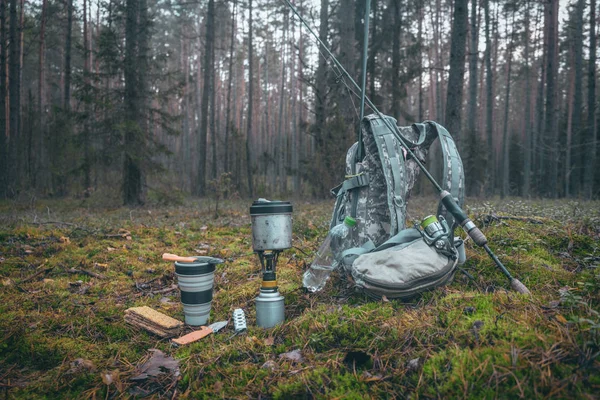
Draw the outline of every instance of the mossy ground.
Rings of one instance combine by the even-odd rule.
[[[451,284],[407,301],[373,301],[354,291],[347,278],[335,274],[323,292],[309,295],[302,290],[301,277],[326,233],[332,202],[311,203],[294,202],[294,248],[283,253],[278,266],[280,287],[286,303],[286,323],[271,330],[256,329],[254,303],[260,281],[258,260],[251,248],[248,203],[223,204],[216,220],[209,201],[189,203],[185,206],[142,209],[90,209],[79,201],[30,204],[0,203],[0,393],[7,398],[118,398],[139,395],[132,380],[137,364],[148,359],[149,349],[157,348],[180,361],[181,377],[175,384],[156,388],[151,396],[191,398],[554,398],[595,398],[600,392],[600,203],[503,201],[489,202],[470,200],[468,210],[490,239],[492,249],[533,293],[531,297],[516,294],[483,251],[466,242],[468,260],[464,268],[474,279],[459,272]],[[160,293],[175,282],[172,265],[160,259],[163,252],[191,255],[205,253],[226,259],[226,263],[218,266],[211,321],[230,319],[233,308],[244,308],[250,328],[246,334],[230,338],[233,327],[188,346],[174,348],[169,342],[125,324],[122,313],[130,306],[148,305],[178,319],[184,319],[177,292]],[[434,210],[433,203],[412,199],[411,217],[422,217]],[[303,359],[297,362],[280,355],[298,349]],[[69,270],[93,272],[95,277]],[[90,363],[77,367],[78,358]]]

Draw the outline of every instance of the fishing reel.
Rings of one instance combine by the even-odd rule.
[[[430,246],[432,246],[440,253],[454,259],[456,258],[456,251],[453,245],[453,233],[444,217],[440,215],[439,218],[434,215],[430,215],[425,217],[420,224],[415,224],[415,228],[420,232],[425,242]]]

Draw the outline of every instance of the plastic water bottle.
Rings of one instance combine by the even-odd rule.
[[[346,217],[343,224],[340,224],[331,229],[318,251],[315,259],[303,276],[303,285],[309,292],[317,292],[323,289],[332,271],[337,267],[338,263],[334,256],[332,249],[332,243],[338,248],[343,241],[350,235],[351,229],[356,223],[355,219],[351,217]]]

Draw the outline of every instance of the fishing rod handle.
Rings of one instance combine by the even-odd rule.
[[[442,203],[469,236],[478,246],[483,247],[488,243],[486,237],[480,229],[471,221],[463,210],[459,206],[455,200],[449,192],[443,189],[440,194]]]

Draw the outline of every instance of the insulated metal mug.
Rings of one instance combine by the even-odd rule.
[[[178,279],[178,283],[181,293],[181,300],[182,301],[186,324],[194,326],[204,325],[208,322],[213,294],[214,275],[215,265],[223,262],[223,260],[210,257],[197,257],[195,262],[175,262],[175,272]]]

